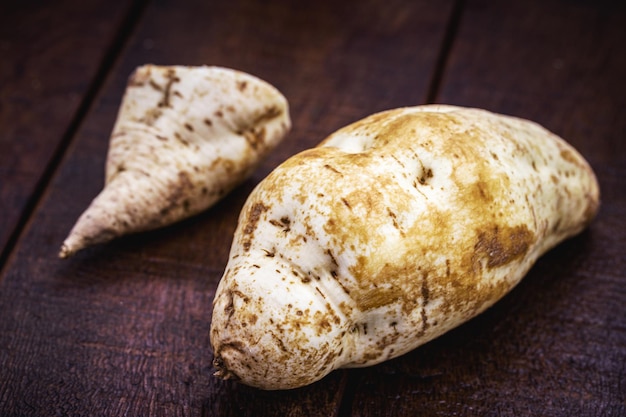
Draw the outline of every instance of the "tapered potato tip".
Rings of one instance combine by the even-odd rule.
[[[69,257],[73,254],[72,248],[65,243],[61,246],[61,250],[59,252],[59,257],[63,259],[65,259]]]
[[[63,259],[69,258],[71,256],[81,249],[92,245],[93,243],[86,243],[82,237],[77,234],[72,234],[69,238],[64,241],[59,252],[59,257]]]
[[[119,185],[122,181],[118,180],[111,183],[96,197],[85,212],[81,215],[68,236],[63,243],[59,255],[60,258],[68,258],[78,251],[84,248],[109,241],[116,237],[121,236],[129,228],[134,226],[117,220],[125,214],[125,206],[117,204],[118,198],[123,200],[127,199],[128,195],[134,192],[133,189],[125,189]]]
[[[276,88],[252,75],[229,69],[216,67],[146,66],[137,69],[130,79],[111,136],[106,165],[105,187],[79,219],[62,246],[58,256],[65,258],[88,246],[106,242],[122,235],[159,228],[194,215],[210,207],[251,174],[256,166],[284,137],[291,125],[287,101]]]

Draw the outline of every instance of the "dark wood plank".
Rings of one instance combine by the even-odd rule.
[[[72,0],[49,2],[28,0],[0,2],[0,51],[2,58],[0,71],[0,169],[0,255],[17,227],[34,194],[56,151],[60,147],[94,81],[107,52],[113,45],[120,26],[130,11],[133,4],[132,0],[114,3],[100,0],[87,2]]]
[[[497,416],[626,416],[624,380],[626,373],[626,219],[626,152],[624,141],[626,134],[626,56],[624,52],[626,9],[610,2],[541,0],[517,2],[468,0],[444,76],[438,102],[480,107],[536,120],[567,139],[587,157],[598,174],[603,196],[601,212],[589,230],[546,254],[512,293],[479,317],[402,358],[358,373],[348,384],[354,384],[353,416],[432,415]]]
[[[330,132],[365,115],[386,108],[424,101],[451,8],[451,2],[356,2],[190,1],[161,1],[151,4],[77,136],[0,281],[0,347],[0,404],[0,414],[71,415],[337,416],[346,387],[346,371],[339,371],[310,387],[286,392],[266,392],[214,379],[208,333],[212,298],[225,264],[239,210],[251,188],[275,165],[297,151],[315,145]],[[166,229],[122,239],[112,244],[90,249],[65,262],[56,259],[58,248],[74,221],[101,188],[108,138],[129,73],[138,65],[150,62],[159,64],[220,65],[251,72],[279,87],[290,101],[294,128],[285,143],[261,165],[253,177],[214,208],[192,219]]]

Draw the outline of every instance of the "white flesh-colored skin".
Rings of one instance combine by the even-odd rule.
[[[369,366],[403,354],[461,324],[488,308],[519,282],[539,256],[563,240],[584,229],[597,212],[599,193],[597,181],[587,162],[566,142],[534,123],[481,110],[435,105],[399,109],[377,114],[339,130],[315,148],[296,155],[277,168],[253,191],[242,210],[226,268],[215,297],[211,331],[217,375],[264,389],[288,389],[310,384],[337,368]]]
[[[191,216],[207,209],[252,173],[259,161],[281,141],[291,126],[287,101],[283,95],[271,85],[251,75],[230,69],[215,67],[195,67],[146,65],[137,69],[130,79],[112,134],[106,166],[105,187],[79,219],[62,246],[60,257],[66,257],[87,246],[105,242],[121,235],[158,228]]]

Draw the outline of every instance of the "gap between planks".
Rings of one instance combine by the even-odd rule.
[[[0,280],[3,275],[9,258],[14,251],[27,225],[61,163],[66,152],[73,140],[80,126],[86,117],[114,64],[118,56],[125,46],[144,12],[149,0],[135,0],[131,4],[125,16],[122,20],[118,31],[106,49],[100,64],[76,111],[60,141],[35,186],[33,192],[27,200],[25,206],[8,238],[7,243],[0,253]]]
[[[431,79],[426,97],[425,104],[434,104],[439,93],[443,79],[443,77],[454,42],[457,36],[458,30],[463,12],[465,8],[465,0],[455,0],[452,7],[449,18],[434,69],[432,79]]]

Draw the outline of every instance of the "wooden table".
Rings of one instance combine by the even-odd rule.
[[[0,416],[479,416],[626,416],[626,8],[616,1],[566,0],[318,1],[191,0],[51,1],[1,2],[0,8]],[[318,383],[291,391],[265,392],[213,377],[209,331],[213,295],[224,268],[239,209],[254,185],[288,156],[316,144],[335,129],[379,110],[433,102],[479,107],[536,120],[569,141],[591,162],[602,188],[601,212],[588,230],[543,256],[518,287],[485,313],[440,338],[400,358],[370,368],[336,371]],[[69,260],[57,259],[58,248],[74,222],[102,186],[108,140],[127,78],[134,68],[145,63],[226,66],[254,74],[276,85],[289,99],[294,127],[284,145],[263,162],[252,178],[207,212],[168,228],[126,238],[84,252]]]

